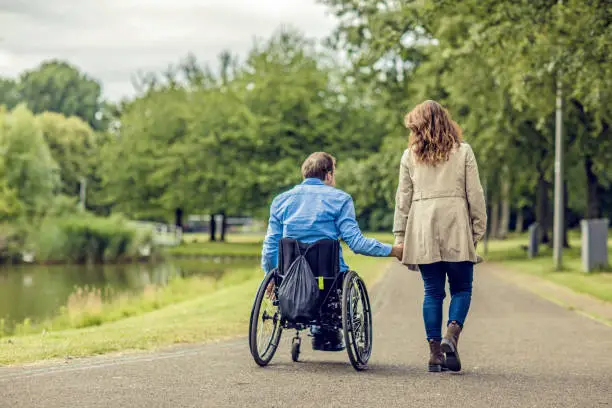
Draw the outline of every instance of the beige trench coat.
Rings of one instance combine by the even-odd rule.
[[[468,144],[463,143],[452,151],[448,161],[432,166],[417,164],[410,149],[405,150],[401,160],[398,188],[396,194],[396,204],[393,229],[396,244],[404,243],[403,264],[410,265],[427,264],[442,261],[454,262],[471,261],[475,263],[480,260],[476,253],[476,245],[484,236],[487,220],[485,200],[473,151]]]

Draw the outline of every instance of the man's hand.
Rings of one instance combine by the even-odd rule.
[[[273,282],[270,282],[267,288],[266,289],[266,297],[269,299],[273,300],[274,294],[274,290],[275,286]]]
[[[403,253],[404,247],[403,243],[401,244],[395,245],[393,246],[391,251],[390,256],[396,257],[399,261],[401,261],[403,257]]]

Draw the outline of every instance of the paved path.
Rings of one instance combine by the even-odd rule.
[[[526,407],[612,407],[612,328],[562,308],[508,283],[486,270],[491,267],[485,264],[477,267],[472,311],[460,343],[464,370],[460,373],[426,373],[428,353],[421,316],[422,284],[417,274],[395,264],[372,293],[375,311],[374,330],[374,350],[368,371],[359,373],[350,366],[346,353],[312,352],[304,343],[301,363],[291,363],[288,343],[281,347],[270,366],[260,369],[250,358],[246,338],[224,343],[185,347],[152,354],[138,354],[125,357],[103,357],[74,361],[63,365],[0,369],[0,407],[259,407]]]

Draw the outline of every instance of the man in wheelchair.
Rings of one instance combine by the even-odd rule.
[[[262,267],[266,274],[278,267],[279,247],[281,238],[291,238],[302,243],[308,244],[327,239],[335,240],[342,239],[354,253],[378,257],[395,257],[401,260],[403,245],[393,246],[363,236],[355,217],[355,211],[352,197],[342,190],[335,188],[336,159],[326,152],[317,152],[310,155],[304,162],[301,168],[303,179],[302,183],[276,197],[271,204],[269,223],[262,251]],[[330,351],[339,351],[345,348],[341,331],[326,329],[314,325],[311,329],[313,337],[312,344],[313,350]],[[349,269],[342,256],[342,248],[339,247],[339,273],[346,273]]]

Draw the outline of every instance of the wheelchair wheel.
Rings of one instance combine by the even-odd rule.
[[[348,271],[343,281],[342,296],[342,322],[347,352],[352,365],[357,371],[365,370],[372,351],[372,317],[369,298],[365,284],[361,278],[353,271]]]
[[[260,286],[256,295],[251,314],[249,329],[249,345],[251,353],[256,363],[261,366],[267,365],[271,360],[275,353],[279,343],[282,331],[279,307],[277,297],[277,289],[275,286],[275,273],[270,271],[264,279]],[[265,292],[270,291],[270,296]]]

